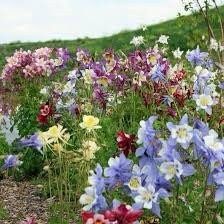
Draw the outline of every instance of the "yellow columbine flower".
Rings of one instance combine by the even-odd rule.
[[[63,129],[63,125],[62,127],[59,123],[56,127],[56,125],[49,128],[49,130],[47,131],[50,138],[51,140],[52,138],[53,142],[57,142],[59,139],[62,140],[64,139],[64,134],[66,130],[67,129]]]
[[[99,150],[99,148],[95,142],[90,140],[83,142],[82,146],[83,146],[81,150],[82,150],[83,158],[84,160],[89,161],[95,158],[95,152]]]
[[[97,124],[99,124],[99,120],[98,118],[91,115],[84,115],[83,117],[83,121],[84,122],[80,123],[80,127],[84,129],[87,129],[87,131],[90,131],[94,129],[98,129],[102,127]]]

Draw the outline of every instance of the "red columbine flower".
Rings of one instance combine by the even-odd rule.
[[[117,224],[132,224],[139,219],[142,214],[142,211],[137,210],[133,210],[131,207],[124,204],[121,204],[121,205],[114,209],[110,211],[106,211],[105,213],[105,217],[110,221],[115,222],[115,220]]]
[[[37,117],[38,122],[42,123],[43,124],[49,123],[48,122],[48,118],[52,116],[53,115],[53,111],[52,106],[47,103],[46,104],[42,104],[40,107],[40,111]]]
[[[120,131],[118,132],[117,133],[117,145],[119,149],[120,150],[126,155],[124,156],[129,156],[127,155],[131,152],[134,152],[136,148],[135,143],[135,135],[131,135],[124,132],[125,131]]]

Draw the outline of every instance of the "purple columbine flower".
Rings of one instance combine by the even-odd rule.
[[[186,57],[189,62],[194,66],[197,66],[204,65],[205,61],[205,60],[208,56],[208,53],[206,52],[201,52],[199,46],[197,48],[189,52],[187,52]]]
[[[108,160],[109,167],[105,168],[104,173],[105,177],[107,177],[106,181],[109,187],[114,187],[118,185],[122,185],[130,180],[132,173],[131,175],[132,167],[132,161],[126,158],[124,154],[122,152],[119,157],[111,158]]]
[[[16,155],[7,155],[4,160],[4,163],[2,168],[5,169],[7,169],[17,167],[21,165],[22,164],[22,160],[21,162]]]
[[[31,147],[36,149],[42,154],[43,154],[42,150],[41,150],[43,146],[43,144],[39,136],[37,135],[39,134],[36,134],[29,136],[26,138],[21,140],[20,143],[21,143],[23,147]]]
[[[152,80],[157,83],[161,81],[163,82],[167,81],[166,80],[165,74],[166,75],[164,71],[165,67],[165,64],[159,65],[161,64],[156,64],[158,65],[155,65],[152,69],[150,73],[151,75],[151,80]]]
[[[68,61],[70,58],[70,54],[67,48],[58,48],[56,53],[58,57],[60,57],[62,59],[63,63],[64,66]]]

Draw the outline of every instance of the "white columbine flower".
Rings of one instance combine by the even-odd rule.
[[[168,42],[169,36],[163,35],[161,35],[158,40],[157,42],[161,43],[162,44],[168,44]]]
[[[184,52],[179,50],[181,49],[178,47],[174,52],[173,50],[173,54],[174,58],[179,59],[181,59],[181,57],[183,53]]]
[[[215,132],[212,128],[210,131],[209,129],[209,133],[208,135],[203,137],[204,141],[206,146],[215,151],[217,151],[224,150],[224,146],[220,140],[219,141],[217,132]]]
[[[144,37],[143,36],[139,36],[135,37],[135,35],[132,40],[131,39],[130,44],[133,44],[135,46],[139,46],[144,43]]]

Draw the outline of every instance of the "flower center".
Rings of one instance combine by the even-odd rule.
[[[187,136],[187,132],[186,128],[179,128],[177,131],[177,136],[180,138],[186,138]]]
[[[208,96],[201,96],[200,99],[200,104],[203,106],[207,106],[209,104],[209,100],[210,100]]]
[[[129,183],[129,185],[133,188],[137,189],[140,185],[138,178],[135,177],[131,179]]]

